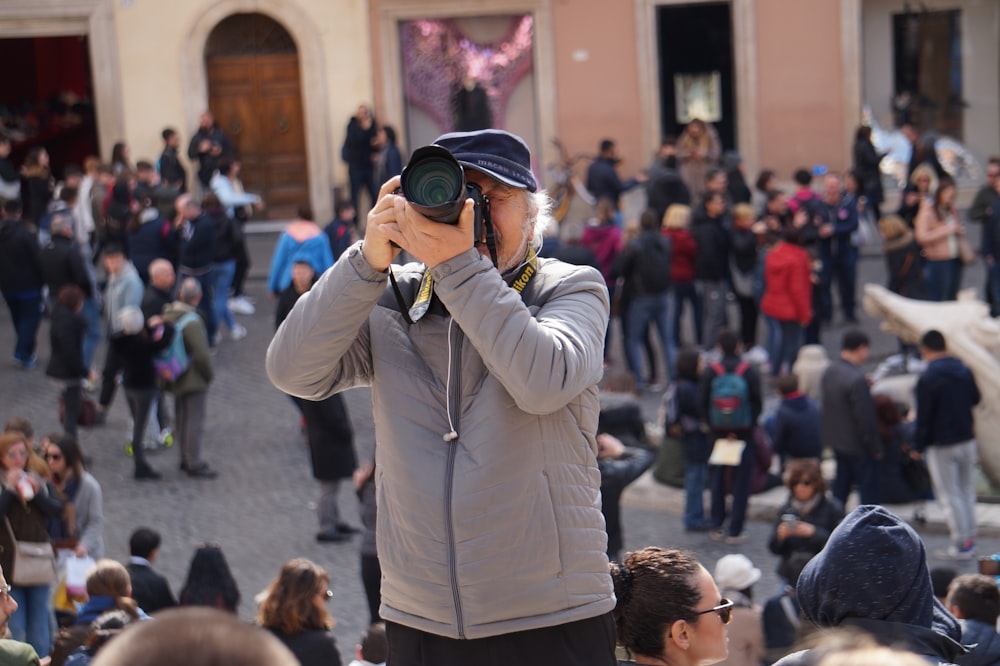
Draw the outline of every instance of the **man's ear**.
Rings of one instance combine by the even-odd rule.
[[[681,649],[686,650],[690,647],[691,639],[689,628],[689,624],[684,620],[677,620],[671,625],[668,640]]]
[[[956,619],[965,619],[963,614],[960,609],[957,605],[950,604],[946,604],[947,608]]]

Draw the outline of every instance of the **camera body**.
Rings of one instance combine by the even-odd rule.
[[[474,202],[474,242],[484,241],[484,218],[488,210],[488,199],[477,184],[466,182],[464,169],[451,152],[441,146],[429,145],[416,149],[401,174],[401,192],[408,202],[420,213],[429,219],[446,224],[457,225],[465,200],[470,197]]]

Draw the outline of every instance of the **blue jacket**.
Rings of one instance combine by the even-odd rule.
[[[967,441],[974,438],[972,408],[980,402],[980,393],[970,370],[957,358],[947,356],[931,361],[919,379],[916,386],[917,418],[915,446],[920,452],[932,445],[946,446]]]
[[[822,438],[820,428],[820,413],[818,405],[806,394],[794,394],[790,397],[784,398],[775,413],[773,439],[773,450],[783,458],[819,458],[822,453]]]
[[[329,239],[317,224],[307,221],[294,221],[288,225],[279,240],[273,254],[268,282],[269,291],[274,294],[280,294],[291,282],[291,267],[297,259],[308,261],[316,272],[317,277],[323,274],[334,262]]]
[[[975,645],[968,654],[957,658],[957,663],[961,666],[1000,666],[1000,637],[993,626],[976,620],[959,620],[962,627],[962,644],[969,646]]]

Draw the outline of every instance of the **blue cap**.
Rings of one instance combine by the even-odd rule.
[[[468,132],[455,132],[441,135],[433,143],[449,150],[461,165],[485,174],[509,186],[533,192],[537,191],[537,184],[531,169],[530,151],[526,143],[519,137],[503,130],[493,129],[487,129]]]

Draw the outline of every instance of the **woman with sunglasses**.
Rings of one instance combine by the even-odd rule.
[[[798,569],[823,548],[833,530],[844,517],[843,507],[838,500],[827,493],[827,486],[818,462],[813,459],[796,459],[789,463],[786,474],[786,484],[790,492],[788,499],[779,512],[779,517],[769,542],[770,551],[781,558],[777,571],[786,581],[790,579],[789,570]]]
[[[0,566],[11,584],[11,595],[21,610],[10,617],[9,626],[13,639],[30,643],[40,657],[48,656],[51,647],[50,608],[50,585],[18,585],[18,573],[14,565],[14,544],[11,539],[32,542],[50,542],[45,520],[60,516],[62,504],[54,487],[48,481],[49,471],[44,461],[28,447],[25,436],[19,432],[13,431],[0,435],[0,518],[10,526],[0,526]]]
[[[610,569],[618,602],[614,611],[618,644],[625,648],[631,660],[620,664],[644,664],[664,666],[704,666],[717,663],[727,658],[729,640],[726,626],[732,619],[733,602],[722,597],[710,573],[689,552],[650,547],[628,554],[622,563],[612,562]]]
[[[41,450],[52,476],[52,482],[64,506],[60,517],[47,520],[49,534],[55,547],[72,549],[78,557],[89,556],[97,560],[104,556],[102,492],[100,484],[84,467],[83,455],[77,439],[71,434],[45,436],[41,442]]]
[[[330,630],[334,623],[326,608],[326,604],[333,594],[329,589],[330,578],[326,570],[307,559],[297,558],[287,562],[269,586],[257,613],[257,623],[270,631],[289,648],[303,666],[341,666],[342,662],[334,637]]]

